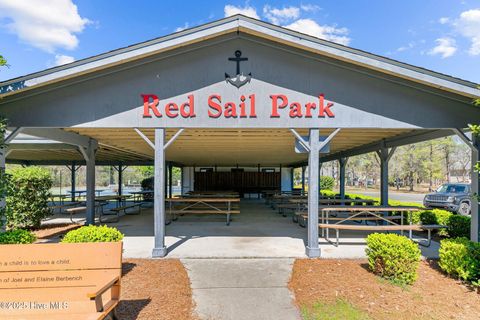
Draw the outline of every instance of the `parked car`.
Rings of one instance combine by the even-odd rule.
[[[427,194],[424,199],[424,206],[427,208],[440,208],[455,212],[461,215],[469,215],[471,211],[471,197],[472,197],[470,185],[463,183],[447,183],[439,187],[436,192]]]

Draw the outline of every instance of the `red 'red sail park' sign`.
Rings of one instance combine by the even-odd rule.
[[[281,94],[272,94],[270,97],[270,103],[271,107],[270,116],[272,118],[288,117],[293,118],[311,118],[315,117],[322,118],[326,117],[331,118],[336,117],[331,109],[334,104],[326,101],[324,95],[320,94],[317,101],[301,104],[301,103],[289,100],[288,96]],[[143,102],[143,118],[150,118],[154,117],[159,118],[163,117],[174,118],[180,117],[185,118],[195,118],[197,114],[195,102],[195,96],[191,94],[187,96],[185,102],[180,104],[172,101],[160,104],[159,96],[152,94],[142,94]],[[217,94],[213,94],[208,97],[207,103],[208,105],[207,113],[209,118],[257,118],[255,93],[247,96],[241,95],[238,102],[226,101],[222,101],[222,97]]]

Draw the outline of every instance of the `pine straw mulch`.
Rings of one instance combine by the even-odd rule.
[[[123,264],[123,272],[121,288],[121,300],[117,308],[117,314],[119,319],[126,320],[131,320],[135,319],[144,320],[162,320],[166,319],[179,320],[196,319],[193,313],[194,305],[192,298],[192,291],[190,287],[190,281],[186,271],[182,263],[177,259],[164,259],[160,260],[146,259],[124,259]]]
[[[339,299],[344,299],[357,308],[366,312],[373,319],[480,319],[480,295],[474,290],[465,286],[460,282],[448,277],[439,270],[437,261],[424,261],[420,263],[419,276],[415,284],[410,287],[402,288],[381,279],[368,271],[368,265],[366,260],[348,260],[300,259],[295,261],[292,276],[289,287],[295,295],[296,302],[299,307],[311,308],[316,302],[333,303]]]
[[[81,224],[71,223],[62,223],[60,224],[46,224],[36,229],[32,230],[33,234],[34,233],[38,240],[52,239],[53,238],[57,237],[62,236],[67,233],[67,232],[78,228],[82,226]]]

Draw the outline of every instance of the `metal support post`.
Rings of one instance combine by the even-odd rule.
[[[319,129],[310,129],[309,145],[310,149],[308,161],[309,175],[308,209],[308,237],[306,249],[306,253],[308,257],[313,258],[321,256],[320,255],[318,229],[318,211],[319,189],[319,153],[320,149],[319,134]]]
[[[339,184],[340,197],[341,199],[345,199],[345,194],[346,174],[346,165],[348,161],[348,158],[344,157],[342,157],[339,159],[340,169],[340,186]]]
[[[164,257],[167,253],[167,249],[165,245],[165,153],[164,149],[165,141],[165,129],[161,128],[159,129],[155,129],[154,155],[154,239],[154,247],[152,253],[152,257]]]

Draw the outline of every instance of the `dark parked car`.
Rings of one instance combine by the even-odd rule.
[[[469,215],[471,210],[471,197],[472,197],[470,185],[463,183],[447,183],[449,184],[444,184],[437,189],[435,193],[431,193],[426,195],[424,199],[424,206],[427,208],[440,208],[455,212],[461,215]]]

